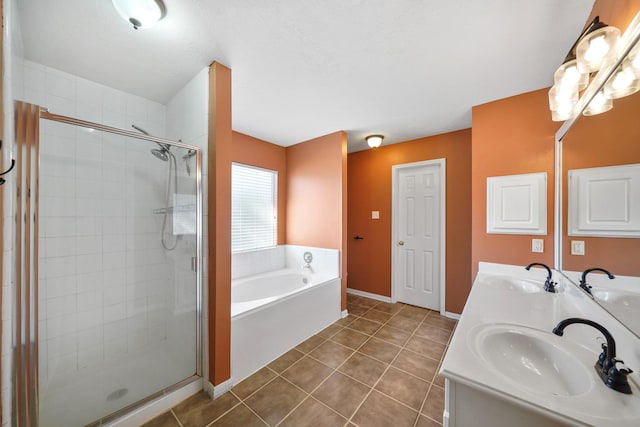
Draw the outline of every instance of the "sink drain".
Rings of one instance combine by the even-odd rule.
[[[108,401],[114,401],[124,396],[128,393],[128,389],[126,388],[122,388],[114,391],[109,394],[106,399]]]

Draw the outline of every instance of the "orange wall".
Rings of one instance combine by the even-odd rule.
[[[446,311],[460,314],[471,286],[470,271],[471,249],[471,130],[459,131],[348,154],[348,254],[348,284],[350,288],[385,296],[391,296],[392,170],[392,165],[442,158],[446,160]],[[371,210],[380,210],[380,220],[371,220]],[[364,240],[352,240],[355,235],[362,236]]]
[[[615,26],[623,32],[640,9],[640,0],[596,0],[589,18],[587,24],[591,22],[595,16],[599,16],[601,21],[609,25]]]
[[[346,238],[347,192],[346,159],[346,134],[341,131],[291,146],[286,148],[287,189],[286,212],[287,221],[286,232],[287,244],[339,249],[341,254],[341,273],[343,289],[342,309],[346,309],[346,277],[347,249],[345,244]]]
[[[638,265],[638,255],[640,251],[640,238],[601,238],[577,236],[572,238],[567,237],[568,187],[567,171],[573,169],[640,163],[640,128],[637,124],[640,107],[640,92],[631,96],[615,100],[613,109],[600,115],[580,118],[563,141],[563,222],[564,226],[563,257],[563,269],[577,271],[596,266],[610,269],[614,274],[640,276],[640,265]],[[570,240],[581,240],[585,242],[585,256],[570,255]]]
[[[268,169],[278,171],[278,242],[276,242],[281,245],[286,243],[286,201],[287,197],[286,186],[287,182],[286,163],[286,148],[234,131],[232,136],[233,140],[232,153],[232,161],[236,162]]]
[[[554,219],[553,213],[554,199],[554,135],[560,125],[551,121],[551,116],[548,106],[548,88],[531,92],[473,107],[472,112],[472,274],[474,278],[478,270],[478,262],[483,261],[519,265],[526,265],[532,262],[542,262],[552,267],[554,259],[553,245]],[[486,234],[486,177],[531,173],[547,172],[547,236]],[[531,238],[544,238],[544,253],[531,253]]]
[[[231,118],[231,69],[214,62],[209,68],[209,117],[208,140],[208,185],[208,245],[209,255],[208,306],[209,320],[208,324],[209,380],[213,385],[218,385],[230,378],[230,332],[231,310],[231,154],[232,139]]]

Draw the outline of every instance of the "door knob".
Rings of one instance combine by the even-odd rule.
[[[401,246],[403,246],[405,242],[401,240],[402,241],[400,241],[397,243]]]

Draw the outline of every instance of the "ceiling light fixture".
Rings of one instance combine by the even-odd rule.
[[[597,15],[580,35],[565,58],[563,63],[554,74],[554,85],[549,92],[549,103],[553,121],[565,121],[575,116],[574,110],[580,99],[581,92],[587,88],[594,75],[602,68],[612,52],[617,51],[620,38],[620,29],[604,24]],[[599,114],[612,108],[612,99],[628,95],[640,90],[640,63],[636,64],[631,60],[620,66],[619,71],[613,75],[603,91],[598,91],[582,114],[589,115]]]
[[[370,135],[365,138],[368,145],[372,148],[376,148],[380,146],[384,137],[381,135]]]
[[[113,5],[122,18],[133,25],[134,29],[143,28],[150,28],[166,16],[166,9],[162,0],[112,0]]]

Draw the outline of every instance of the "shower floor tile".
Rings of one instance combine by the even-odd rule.
[[[348,294],[349,316],[335,323],[274,361],[237,385],[232,390],[213,400],[203,392],[191,397],[165,413],[147,423],[145,427],[210,426],[221,427],[225,426],[334,427],[369,427],[382,426],[434,427],[442,426],[442,414],[444,406],[444,380],[437,372],[457,322],[443,317],[436,312],[399,303],[393,304]]]

